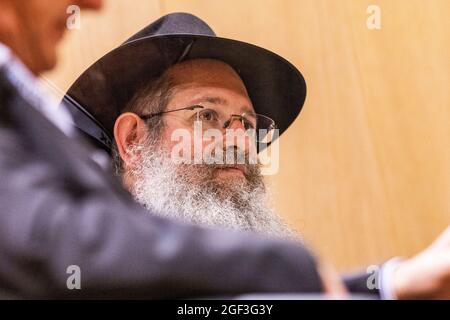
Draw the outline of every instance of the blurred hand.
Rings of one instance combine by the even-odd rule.
[[[450,226],[429,248],[412,258],[401,263],[397,268],[394,274],[394,291],[399,299],[450,299]]]

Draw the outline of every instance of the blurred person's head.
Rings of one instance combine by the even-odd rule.
[[[103,0],[0,0],[0,41],[10,47],[13,51],[32,72],[36,75],[51,69],[57,64],[57,46],[67,29],[66,22],[69,16],[67,12],[68,6],[75,5],[82,9],[92,9],[96,10],[101,8]]]
[[[257,117],[246,88],[238,73],[229,65],[221,61],[208,59],[197,59],[178,63],[167,70],[160,78],[152,80],[137,93],[116,121],[114,131],[115,141],[114,154],[116,170],[122,177],[125,185],[139,202],[154,212],[162,215],[197,224],[258,232],[277,237],[292,237],[293,233],[281,220],[270,206],[267,189],[258,163],[250,163],[249,156],[251,149],[256,147],[246,139],[242,145],[233,140],[227,145],[225,132],[244,131],[256,122]],[[225,160],[221,163],[207,163],[203,157],[201,163],[194,163],[194,157],[198,155],[197,144],[202,155],[206,148],[219,142],[223,153],[219,157]],[[203,128],[213,128],[224,133],[222,141],[213,141],[205,137],[194,133],[194,123],[200,120]],[[184,162],[174,161],[174,148],[179,148],[189,153]],[[181,128],[190,133],[191,139],[174,139],[174,132]],[[224,159],[230,150],[235,161],[240,157],[245,160],[242,164],[230,163]],[[199,108],[188,108],[194,106]]]

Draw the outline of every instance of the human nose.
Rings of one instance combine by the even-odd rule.
[[[228,120],[224,122],[223,129],[227,130],[226,131],[226,141],[229,142],[231,136],[231,140],[234,146],[238,146],[247,152],[252,146],[251,139],[247,134],[246,129],[244,124],[244,120],[243,116],[239,115],[232,115]]]
[[[243,122],[243,117],[240,115],[231,115],[229,119],[224,122],[223,128],[225,129],[236,130],[241,129],[245,131],[246,130],[245,126]]]

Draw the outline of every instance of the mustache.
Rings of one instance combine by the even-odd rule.
[[[243,165],[247,166],[252,165],[259,165],[257,157],[249,152],[237,146],[230,146],[221,150],[216,148],[213,149],[211,153],[203,155],[203,162],[206,164],[210,164],[218,168],[222,168],[231,167],[237,165]],[[220,150],[220,153],[215,151]]]
[[[190,165],[191,168],[194,167],[200,176],[204,177],[206,180],[206,184],[219,183],[213,178],[217,175],[217,170],[221,169],[234,168],[242,170],[246,183],[245,183],[250,190],[252,189],[259,188],[265,189],[264,180],[261,173],[261,168],[262,166],[259,162],[251,161],[249,153],[244,150],[237,147],[229,147],[224,149],[223,153],[219,154],[210,154],[216,162],[210,159],[194,166]],[[189,168],[185,169],[189,171]]]

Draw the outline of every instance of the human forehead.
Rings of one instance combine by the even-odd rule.
[[[224,106],[229,105],[241,104],[248,109],[254,110],[244,83],[236,72],[228,65],[221,61],[208,59],[200,59],[196,60],[188,61],[176,65],[168,72],[173,85],[172,102],[199,104],[220,105]]]
[[[244,83],[236,71],[229,65],[224,62],[212,59],[197,59],[193,60],[190,60],[179,63],[171,67],[168,71],[168,73],[174,85],[192,85],[196,84],[201,85],[206,85],[223,87],[227,87],[235,89],[239,89],[246,92],[245,84]]]
[[[192,87],[190,88],[186,88],[173,95],[168,104],[168,110],[190,106],[194,106],[198,105],[207,108],[211,108],[216,110],[225,112],[229,111],[233,113],[244,113],[248,115],[256,115],[251,101],[248,97],[235,92],[227,91],[229,90],[197,88]]]

